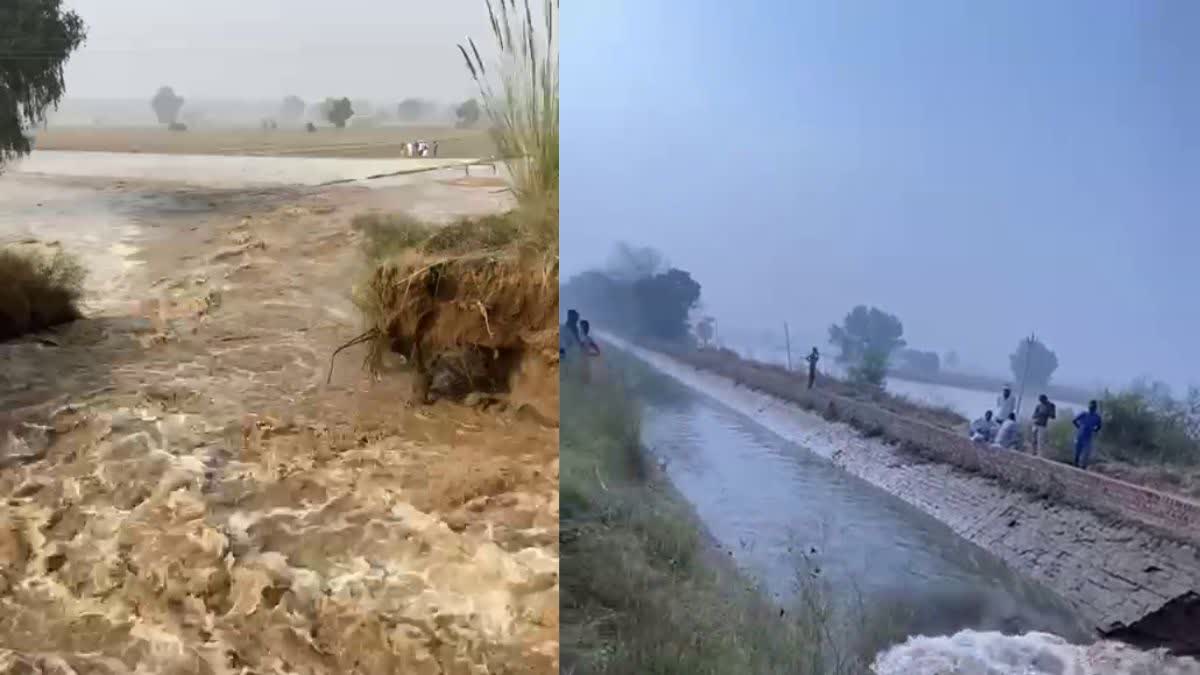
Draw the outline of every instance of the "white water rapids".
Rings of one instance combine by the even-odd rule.
[[[950,636],[940,637],[917,636],[880,654],[872,667],[879,675],[1200,675],[1200,662],[1190,658],[1173,657],[1158,651],[1142,651],[1117,642],[1102,641],[1087,645],[1073,645],[1054,635],[1036,632],[1012,636],[999,633],[965,630]]]

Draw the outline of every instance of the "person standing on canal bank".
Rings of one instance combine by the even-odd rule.
[[[1011,386],[1006,384],[1003,388],[1000,396],[998,397],[996,405],[996,418],[1002,422],[1008,419],[1009,415],[1015,413],[1016,399],[1012,394]]]
[[[1047,394],[1041,394],[1032,416],[1033,422],[1032,438],[1034,454],[1041,457],[1048,444],[1047,434],[1049,421],[1056,418],[1056,406],[1048,398]]]
[[[1092,445],[1095,434],[1102,429],[1102,419],[1098,411],[1098,404],[1097,400],[1090,400],[1088,410],[1080,413],[1074,418],[1073,423],[1076,429],[1076,435],[1074,459],[1074,465],[1079,468],[1086,469],[1089,462],[1092,449]]]
[[[816,369],[820,356],[817,347],[814,346],[806,359],[808,363],[808,379],[807,388],[811,389],[814,387],[816,375]]]

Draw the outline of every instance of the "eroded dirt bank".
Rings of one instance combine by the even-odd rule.
[[[917,507],[951,527],[957,534],[1003,559],[1010,567],[1041,583],[1076,607],[1099,633],[1112,632],[1141,646],[1170,646],[1182,653],[1198,653],[1187,601],[1200,585],[1200,554],[1191,545],[1170,541],[1139,527],[1109,519],[1089,510],[1019,492],[994,480],[941,463],[925,461],[877,439],[866,438],[845,424],[830,422],[787,401],[736,384],[731,380],[693,367],[669,357],[604,336],[656,368],[742,412],[774,432],[827,457],[837,465]],[[1122,630],[1160,612],[1152,626],[1140,631]]]
[[[251,192],[82,181],[82,188],[122,193],[121,210],[139,229],[121,244],[140,250],[99,313],[54,333],[0,346],[0,498],[0,672],[27,672],[35,664],[50,672],[237,673],[544,673],[557,672],[558,593],[557,430],[522,417],[455,406],[409,407],[407,375],[391,371],[376,383],[358,368],[363,353],[342,354],[331,385],[325,385],[329,354],[359,331],[348,296],[359,263],[349,217],[367,207],[409,209],[426,218],[483,212],[501,207],[495,185],[455,184],[445,175],[386,188],[264,189]]]

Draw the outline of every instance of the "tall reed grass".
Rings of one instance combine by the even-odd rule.
[[[491,126],[491,135],[509,172],[512,189],[522,209],[537,216],[530,219],[540,231],[538,237],[557,246],[559,169],[559,71],[557,33],[558,0],[544,0],[541,19],[541,30],[535,29],[535,14],[529,0],[518,5],[517,0],[485,0],[493,36],[498,52],[496,59],[485,60],[473,38],[458,47],[477,86]]]

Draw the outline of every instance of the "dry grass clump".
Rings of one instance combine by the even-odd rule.
[[[74,257],[60,250],[46,252],[22,246],[8,245],[0,249],[0,340],[5,340],[74,320],[81,316],[77,305],[82,293],[82,282],[86,274],[84,269]]]
[[[522,223],[523,210],[506,214],[462,219],[447,226],[431,226],[404,216],[369,216],[358,218],[355,225],[364,232],[364,250],[372,265],[368,277],[356,288],[355,301],[367,324],[367,336],[372,342],[367,365],[377,369],[386,350],[397,351],[409,358],[415,353],[433,357],[440,353],[474,347],[522,354],[541,353],[551,362],[557,359],[558,251],[547,249]]]

